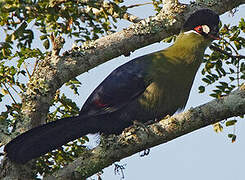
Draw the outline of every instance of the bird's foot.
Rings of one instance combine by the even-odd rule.
[[[145,126],[151,125],[152,124],[161,120],[162,119],[155,118],[154,120],[150,120],[144,123]]]
[[[133,126],[136,127],[140,127],[141,128],[149,134],[150,133],[148,127],[146,126],[150,125],[148,123],[149,121],[145,123],[140,122],[136,120],[133,121]]]
[[[127,137],[131,136],[135,134],[135,135],[137,134],[136,131],[140,129],[144,129],[142,130],[145,131],[149,136],[150,132],[148,128],[144,123],[134,120],[132,125],[124,129],[123,134],[127,136],[125,137]]]
[[[144,149],[146,150],[142,151],[144,153],[140,154],[140,157],[143,157],[149,155],[150,151],[150,149]]]

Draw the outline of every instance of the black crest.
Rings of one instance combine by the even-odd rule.
[[[212,30],[216,30],[220,21],[218,14],[217,14],[213,11],[209,9],[201,9],[196,11],[192,14],[190,16],[186,21],[184,24],[182,29],[185,31],[193,30],[196,27],[200,25],[208,25]]]

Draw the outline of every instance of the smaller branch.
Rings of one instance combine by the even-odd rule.
[[[52,45],[52,55],[54,56],[58,56],[61,49],[62,49],[65,42],[65,39],[61,36],[57,36],[57,37],[53,34],[55,33],[51,33],[50,37]]]
[[[237,70],[236,72],[237,78],[237,84],[239,88],[240,86],[240,70],[239,72],[240,66],[240,62],[239,64],[240,59],[238,59],[238,62],[236,66]],[[236,55],[239,56],[239,53],[236,48],[232,45],[230,41],[229,42],[224,39],[225,42],[229,44],[231,48],[235,51]]]
[[[232,54],[225,51],[221,49],[220,48],[213,45],[212,46],[211,44],[210,49],[212,49],[221,53],[230,57],[230,58],[245,59],[245,56],[241,55],[237,54],[239,55],[232,55]]]
[[[236,66],[237,70],[236,69],[237,81],[237,86],[240,87],[240,70],[239,72],[240,66],[239,60],[238,58],[238,62]]]
[[[126,7],[128,8],[133,8],[146,5],[150,4],[154,4],[151,2],[147,2],[145,3],[140,4],[136,4],[128,6]]]
[[[126,12],[124,12],[121,17],[124,19],[134,23],[136,23],[142,20],[142,19],[130,13]],[[81,7],[80,12],[83,16],[84,13],[88,13],[88,10],[90,10],[90,8],[82,8]],[[100,10],[96,8],[92,8],[92,9],[96,15],[96,11],[98,14],[100,11]],[[119,15],[117,14],[111,14],[111,16],[113,16],[115,18],[119,18]],[[81,20],[82,22],[84,21],[81,16]]]
[[[122,17],[122,18],[131,22],[136,23],[141,22],[139,21],[144,20],[130,13],[126,12],[125,12]],[[150,4],[154,4],[151,2],[146,2],[148,3],[136,4],[128,6],[127,5],[127,9],[132,8],[133,8],[146,5]]]
[[[237,50],[236,50],[232,44],[225,39],[222,39],[227,43],[228,43],[233,50],[234,50],[238,57],[239,54]]]
[[[18,93],[18,95],[21,99],[21,96],[19,92],[9,83],[8,84],[11,88],[12,90],[16,92],[17,95]]]
[[[238,59],[238,62],[236,66],[237,70],[236,72],[237,78],[237,84],[239,88],[240,86],[240,73],[239,68],[240,70],[240,65],[239,60],[241,59]],[[231,43],[229,40],[229,42],[224,39],[225,42],[229,44],[231,48],[235,51],[235,52],[238,57],[239,54],[237,50],[235,48]]]
[[[231,58],[233,59],[237,59],[239,61],[242,59],[245,59],[245,56],[239,54],[237,50],[234,48],[230,42],[228,42],[224,39],[225,42],[229,44],[232,49],[234,50],[237,55],[235,55],[235,56],[230,53],[227,52],[223,50],[218,47],[212,45],[211,44],[210,49],[212,49],[226,55]],[[239,68],[240,70],[240,66],[239,62],[238,62],[236,66],[236,75],[237,85],[238,87],[242,86],[240,84],[240,73]]]
[[[124,17],[122,18],[131,22],[136,23],[140,22],[142,19],[130,13],[126,12],[127,13],[124,13],[122,17]]]
[[[124,179],[125,175],[124,177],[125,163],[124,165],[120,165],[115,163],[114,166],[115,166],[114,169],[114,174],[116,175],[120,175],[121,173],[121,179]]]
[[[9,90],[5,83],[3,83],[3,85],[8,92],[8,93],[13,101],[14,101],[15,104],[17,104],[17,103]]]
[[[37,66],[39,62],[39,59],[37,59],[34,65],[34,66],[31,76],[32,77],[36,70]]]
[[[26,71],[29,78],[30,80],[31,78],[31,76],[29,72],[25,62],[22,64],[24,64],[24,68]]]

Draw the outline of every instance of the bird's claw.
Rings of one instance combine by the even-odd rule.
[[[143,152],[143,154],[140,154],[140,157],[143,157],[149,155],[150,151],[150,149],[145,149]]]
[[[133,121],[133,126],[137,127],[141,127],[142,128],[148,132],[149,131],[147,127],[148,123],[143,123],[136,120]]]

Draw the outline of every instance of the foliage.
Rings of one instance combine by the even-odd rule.
[[[152,3],[153,1],[153,5],[155,9],[155,11],[160,12],[160,11],[162,8],[163,0],[153,0]]]
[[[209,95],[215,98],[220,98],[227,95],[235,88],[240,86],[244,82],[245,78],[245,62],[244,64],[245,57],[241,54],[245,52],[240,51],[245,47],[245,38],[243,37],[245,32],[245,22],[243,18],[242,18],[237,26],[224,25],[220,30],[221,39],[217,43],[213,43],[211,49],[213,50],[211,54],[206,54],[204,59],[205,67],[201,70],[204,77],[202,80],[205,84],[204,86],[200,86],[199,89],[200,93],[204,92],[206,87],[215,83],[216,85],[213,91],[214,92]]]
[[[218,43],[213,43],[211,47],[212,52],[205,55],[204,60],[205,65],[202,71],[203,78],[202,79],[204,85],[199,87],[199,92],[201,93],[205,92],[207,86],[212,86],[212,93],[210,93],[210,96],[218,99],[228,95],[236,88],[241,86],[245,81],[245,58],[243,49],[245,46],[245,40],[244,36],[245,30],[245,22],[242,17],[238,25],[230,26],[232,25],[223,25],[220,29],[220,35],[221,37]],[[219,123],[214,124],[214,129],[216,132],[220,132],[223,130],[223,126]],[[236,120],[227,120],[225,124],[227,126],[234,126],[234,132],[235,128]],[[236,136],[234,133],[227,136],[231,138],[232,142],[235,142]]]

